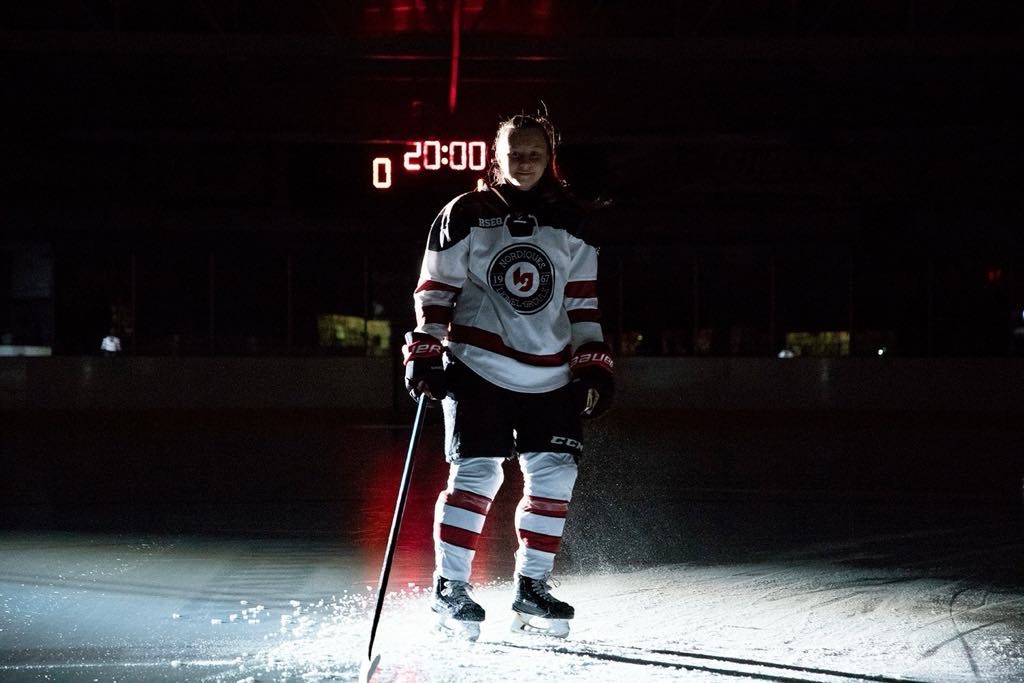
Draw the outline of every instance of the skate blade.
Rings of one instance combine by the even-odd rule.
[[[559,638],[566,638],[570,631],[569,621],[565,619],[551,619],[515,612],[510,630],[515,633],[521,633],[533,635],[541,635]]]
[[[460,621],[441,616],[436,620],[434,629],[436,633],[444,637],[473,642],[477,641],[480,634],[480,623],[476,622]]]

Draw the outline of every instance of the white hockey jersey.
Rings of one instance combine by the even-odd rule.
[[[603,342],[597,294],[597,249],[580,237],[581,212],[567,203],[544,204],[536,194],[501,186],[458,196],[444,207],[432,224],[414,297],[418,331],[444,341],[452,355],[479,375],[497,385],[517,392],[540,393],[556,389],[570,382],[569,365],[572,350],[587,342]]]

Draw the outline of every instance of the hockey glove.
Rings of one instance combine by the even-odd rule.
[[[581,415],[587,418],[595,418],[607,411],[611,404],[614,393],[613,369],[614,365],[609,348],[604,343],[590,342],[582,345],[576,350],[570,362],[570,369],[572,377],[571,388],[574,400],[579,409]]]
[[[434,400],[441,400],[447,394],[443,362],[443,344],[429,334],[410,332],[406,334],[406,344],[403,348],[406,387],[413,399],[417,400],[421,394],[426,393],[428,397]]]

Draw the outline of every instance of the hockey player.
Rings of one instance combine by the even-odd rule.
[[[447,488],[440,493],[435,509],[434,536],[436,565],[432,609],[440,615],[440,624],[475,640],[485,611],[472,597],[470,581],[472,561],[490,506],[503,480],[502,460],[518,456],[525,487],[515,515],[519,545],[515,558],[514,630],[566,636],[575,608],[551,595],[549,582],[574,487],[582,444],[581,417],[594,418],[608,409],[613,393],[613,361],[600,326],[597,292],[597,251],[582,231],[583,207],[572,198],[557,169],[555,130],[545,116],[518,115],[501,123],[497,131],[489,187],[457,196],[443,208],[431,226],[414,299],[417,327],[408,336],[404,351],[407,387],[415,398],[424,393],[442,404],[445,421],[445,449],[450,468]]]

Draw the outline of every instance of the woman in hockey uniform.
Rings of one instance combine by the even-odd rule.
[[[471,597],[469,580],[474,553],[491,503],[503,480],[502,460],[518,456],[525,487],[515,515],[519,546],[516,555],[513,629],[565,636],[575,609],[551,595],[548,582],[560,541],[582,451],[581,417],[595,417],[608,408],[613,393],[612,360],[600,326],[597,293],[597,251],[582,235],[583,208],[573,200],[557,171],[555,130],[545,116],[517,115],[502,123],[496,133],[490,187],[456,197],[444,207],[431,226],[414,300],[417,323],[404,348],[407,386],[413,396],[442,401],[450,477],[436,504],[434,530],[436,561],[433,608],[445,625],[475,640],[485,611]]]

